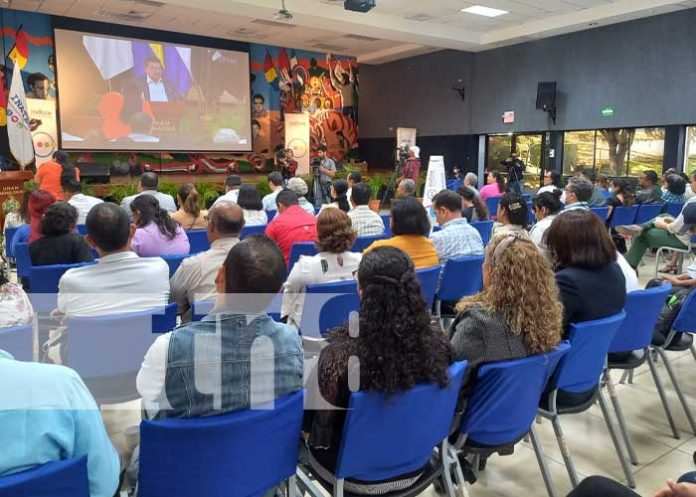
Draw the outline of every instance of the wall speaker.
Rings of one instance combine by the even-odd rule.
[[[556,82],[539,82],[538,85],[536,105],[536,108],[540,110],[546,110],[555,109],[556,89]]]

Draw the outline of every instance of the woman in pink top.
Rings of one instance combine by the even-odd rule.
[[[481,188],[480,193],[481,198],[484,202],[488,197],[503,195],[505,192],[505,182],[504,178],[501,173],[497,172],[489,172],[487,176],[487,184]]]
[[[165,209],[161,209],[158,200],[152,195],[144,194],[135,198],[130,206],[137,229],[131,243],[131,249],[141,257],[150,257],[166,255],[184,255],[189,254],[190,248],[189,241],[185,231],[179,224],[172,220]]]

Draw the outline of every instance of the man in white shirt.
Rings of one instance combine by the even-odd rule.
[[[154,196],[158,200],[160,207],[171,213],[176,212],[177,208],[174,200],[172,196],[157,191],[158,183],[158,177],[155,173],[147,172],[141,175],[139,183],[139,193],[124,198],[121,203],[122,209],[130,216],[131,214],[130,205],[135,198],[143,194],[148,194]]]
[[[77,225],[85,224],[86,218],[91,209],[96,205],[103,203],[101,199],[83,194],[81,183],[72,176],[68,178],[61,179],[61,186],[63,190],[65,200],[77,209],[78,214]]]
[[[146,75],[145,78],[145,86],[142,93],[145,100],[153,102],[174,102],[183,99],[176,88],[163,79],[163,67],[161,61],[156,57],[148,57],[144,63]]]
[[[235,203],[225,200],[216,203],[208,212],[207,236],[212,248],[206,251],[185,259],[171,279],[170,283],[171,289],[170,300],[177,303],[180,313],[186,311],[192,303],[212,299],[216,294],[216,288],[215,277],[232,247],[239,242],[239,235],[245,223],[242,209]],[[184,321],[190,321],[190,313],[186,312],[184,316]]]
[[[278,172],[272,172],[268,177],[268,183],[272,191],[272,192],[264,196],[262,200],[264,211],[276,211],[277,209],[276,198],[279,192],[283,190],[283,180],[282,175]]]
[[[349,174],[347,178],[348,188],[347,193],[346,191],[346,196],[349,201],[352,197],[352,188],[357,184],[362,182],[362,174],[358,171],[354,171]]]
[[[355,229],[359,237],[364,236],[374,236],[383,234],[385,230],[384,222],[378,214],[370,209],[368,205],[371,195],[371,190],[365,183],[356,183],[352,189],[350,201],[353,208],[346,214],[351,218],[353,229]]]
[[[219,202],[225,201],[237,203],[239,195],[239,191],[242,184],[242,178],[238,175],[231,175],[226,178],[226,193],[218,198],[213,205],[214,206]]]

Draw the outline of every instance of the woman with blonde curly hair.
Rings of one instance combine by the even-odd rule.
[[[292,269],[284,286],[284,293],[282,301],[281,316],[287,316],[287,323],[298,327],[302,316],[306,285],[339,281],[352,279],[353,273],[359,266],[362,254],[350,252],[357,236],[349,216],[340,209],[326,209],[318,215],[316,227],[317,237],[315,244],[319,252],[316,256],[301,256]]]
[[[548,351],[556,347],[561,340],[563,312],[552,269],[547,259],[529,238],[514,233],[493,239],[487,248],[483,269],[484,290],[479,294],[465,298],[457,305],[458,315],[450,329],[450,339],[455,361],[467,360],[468,364],[462,395],[471,394],[476,369],[486,363],[518,359]]]

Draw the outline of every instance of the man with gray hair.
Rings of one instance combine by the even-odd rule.
[[[416,186],[415,182],[411,179],[404,179],[399,182],[396,194],[396,198],[410,197],[408,196],[415,197],[416,195]]]
[[[586,178],[581,176],[576,176],[569,180],[565,188],[565,208],[563,212],[580,209],[583,210],[590,210],[588,203],[593,194],[594,188],[593,184]]]
[[[477,175],[472,172],[468,172],[464,178],[463,185],[471,189],[476,197],[480,199],[480,194],[478,190],[478,179]]]
[[[309,189],[307,184],[304,179],[297,177],[293,177],[288,180],[287,187],[288,189],[296,194],[298,198],[298,205],[304,209],[304,210],[313,215],[315,214],[315,208],[306,198]]]
[[[207,236],[211,244],[211,248],[194,256],[184,259],[170,281],[171,290],[170,301],[177,303],[180,311],[184,312],[183,317],[184,322],[190,321],[190,306],[196,301],[208,300],[216,296],[216,288],[215,277],[231,248],[239,242],[240,233],[245,223],[242,208],[235,203],[225,200],[220,200],[208,212]]]
[[[135,198],[143,194],[148,194],[154,196],[158,201],[161,208],[166,210],[171,213],[176,212],[177,208],[173,196],[157,191],[159,179],[156,173],[147,172],[140,175],[139,186],[139,191],[137,194],[126,197],[121,201],[121,206],[130,217],[131,215],[130,205]]]

